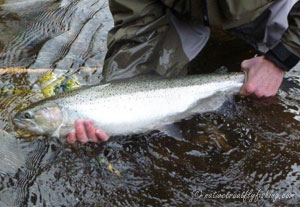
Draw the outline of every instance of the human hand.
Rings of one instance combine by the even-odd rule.
[[[245,82],[240,92],[243,95],[253,95],[259,98],[266,97],[270,97],[276,95],[277,92],[283,80],[285,72],[272,62],[263,56],[259,56],[254,58],[243,61],[241,65],[241,70],[245,72]]]
[[[68,143],[73,144],[77,141],[81,142],[82,143],[93,142],[97,143],[102,142],[106,142],[109,138],[109,137],[103,130],[95,128],[93,122],[89,120],[84,120],[78,119],[80,120],[76,120],[75,125],[75,131],[72,131],[68,133],[67,138]]]

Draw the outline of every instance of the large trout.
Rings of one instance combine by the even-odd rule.
[[[80,119],[88,119],[93,121],[96,127],[103,129],[109,136],[120,135],[125,135],[144,132],[155,129],[158,129],[164,125],[186,118],[196,113],[211,111],[218,109],[226,99],[227,95],[231,94],[238,93],[243,83],[244,77],[243,73],[222,74],[197,75],[168,79],[148,77],[130,79],[117,81],[106,84],[98,85],[67,92],[38,102],[27,108],[17,113],[13,120],[18,127],[25,129],[40,135],[48,135],[62,137],[66,135],[73,127],[75,120]]]

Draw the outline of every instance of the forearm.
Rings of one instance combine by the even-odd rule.
[[[289,26],[287,30],[284,34],[281,39],[281,42],[274,48],[267,53],[267,57],[271,60],[281,68],[287,71],[291,69],[299,62],[300,54],[300,2],[299,2],[295,4],[288,17]]]
[[[288,49],[300,58],[300,1],[297,3],[296,3],[289,15],[289,20],[288,18],[289,23],[289,27],[285,34],[283,35],[282,40],[283,43],[287,49]]]

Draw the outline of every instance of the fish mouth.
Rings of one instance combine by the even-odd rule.
[[[17,118],[13,118],[12,121],[15,126],[16,124],[17,129],[16,130],[17,134],[23,137],[33,137],[31,136],[36,135],[30,130],[28,129],[31,127],[28,127],[28,122],[27,122],[23,120],[21,120]]]
[[[14,118],[12,119],[14,124],[21,128],[24,128],[25,126],[25,125],[24,121],[21,120],[17,118]]]
[[[15,125],[21,128],[27,129],[26,128],[34,127],[34,123],[30,120],[26,119],[21,119],[18,117],[14,117],[12,120]]]

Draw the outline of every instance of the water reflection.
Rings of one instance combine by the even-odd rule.
[[[0,13],[2,21],[1,28],[2,34],[0,40],[2,48],[0,59],[0,67],[5,68],[7,67],[18,66],[34,68],[52,68],[77,69],[82,66],[91,67],[97,67],[101,68],[106,50],[106,39],[107,31],[112,27],[112,19],[109,11],[107,2],[99,0],[87,0],[73,1],[69,0],[59,1],[31,1],[33,0],[24,1],[23,5],[20,1],[6,1],[3,5]]]
[[[300,173],[299,154],[300,150],[299,97],[300,86],[299,69],[290,73],[281,90],[275,98],[264,100],[237,97],[226,102],[220,110],[195,116],[176,124],[183,134],[184,140],[173,139],[157,131],[146,134],[127,137],[115,137],[103,145],[92,145],[72,147],[56,140],[39,137],[29,140],[20,138],[16,140],[14,129],[10,122],[10,117],[19,109],[42,98],[33,86],[41,75],[37,73],[7,74],[1,75],[0,114],[0,129],[9,132],[10,142],[1,141],[0,154],[11,155],[13,163],[0,166],[0,206],[7,206],[170,206],[278,206],[297,205],[300,201]],[[96,72],[82,72],[77,74],[82,84],[99,83],[105,51],[105,40],[107,32],[112,25],[112,20],[107,8],[107,1],[97,0],[21,1],[1,1],[0,20],[0,67],[4,68],[17,66],[35,69],[54,69],[57,74],[71,73],[81,68],[96,68]],[[293,194],[294,198],[273,200],[270,196],[255,201],[247,199],[215,199],[199,196],[199,193],[211,195],[215,192],[220,194],[250,192],[268,192],[280,195]],[[250,52],[241,55],[239,51],[240,43],[235,40],[228,39],[222,43],[234,47],[232,54],[235,65]],[[218,52],[218,47],[211,42],[209,47]],[[17,158],[19,154],[23,155],[22,159]]]

